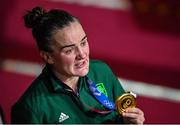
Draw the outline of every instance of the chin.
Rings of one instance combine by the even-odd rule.
[[[77,75],[82,77],[88,74],[89,70],[89,68],[85,68],[87,69],[84,69],[80,71],[78,71]]]

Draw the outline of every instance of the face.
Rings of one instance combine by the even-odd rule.
[[[68,77],[79,76],[84,76],[88,73],[89,67],[89,47],[86,34],[85,33],[81,25],[77,22],[72,22],[70,25],[62,29],[57,31],[58,32],[54,34],[55,45],[54,43],[51,47],[53,50],[53,51],[54,52],[50,53],[51,59],[52,60],[48,62],[52,65],[53,69],[61,75]]]

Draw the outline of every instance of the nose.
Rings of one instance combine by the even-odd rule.
[[[80,47],[78,48],[77,49],[77,57],[76,55],[77,59],[84,59],[86,57],[86,53],[84,49]]]

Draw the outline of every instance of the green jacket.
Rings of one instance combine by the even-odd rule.
[[[89,107],[100,110],[109,110],[97,101],[90,91],[87,83],[84,76],[79,79],[78,87],[79,95],[75,94],[68,86],[63,83],[54,75],[47,65],[39,76],[31,85],[28,89],[12,108],[11,115],[11,123],[34,123],[41,124],[45,123],[60,124],[58,123],[66,124],[66,123],[70,124],[74,123],[81,124],[89,123],[88,124],[114,123],[122,123],[122,118],[118,115],[116,111],[106,114],[101,114],[94,111],[89,108]],[[95,83],[99,91],[105,94],[111,101],[115,102],[116,98],[121,95],[124,91],[122,87],[116,77],[112,72],[110,68],[104,63],[96,60],[90,60],[90,66],[89,71],[87,76]]]

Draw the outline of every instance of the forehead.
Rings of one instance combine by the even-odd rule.
[[[70,25],[63,28],[64,29],[59,30],[54,34],[54,38],[55,42],[61,46],[72,44],[75,44],[81,41],[84,36],[86,35],[80,23],[78,22],[73,22],[71,23],[70,24]]]

